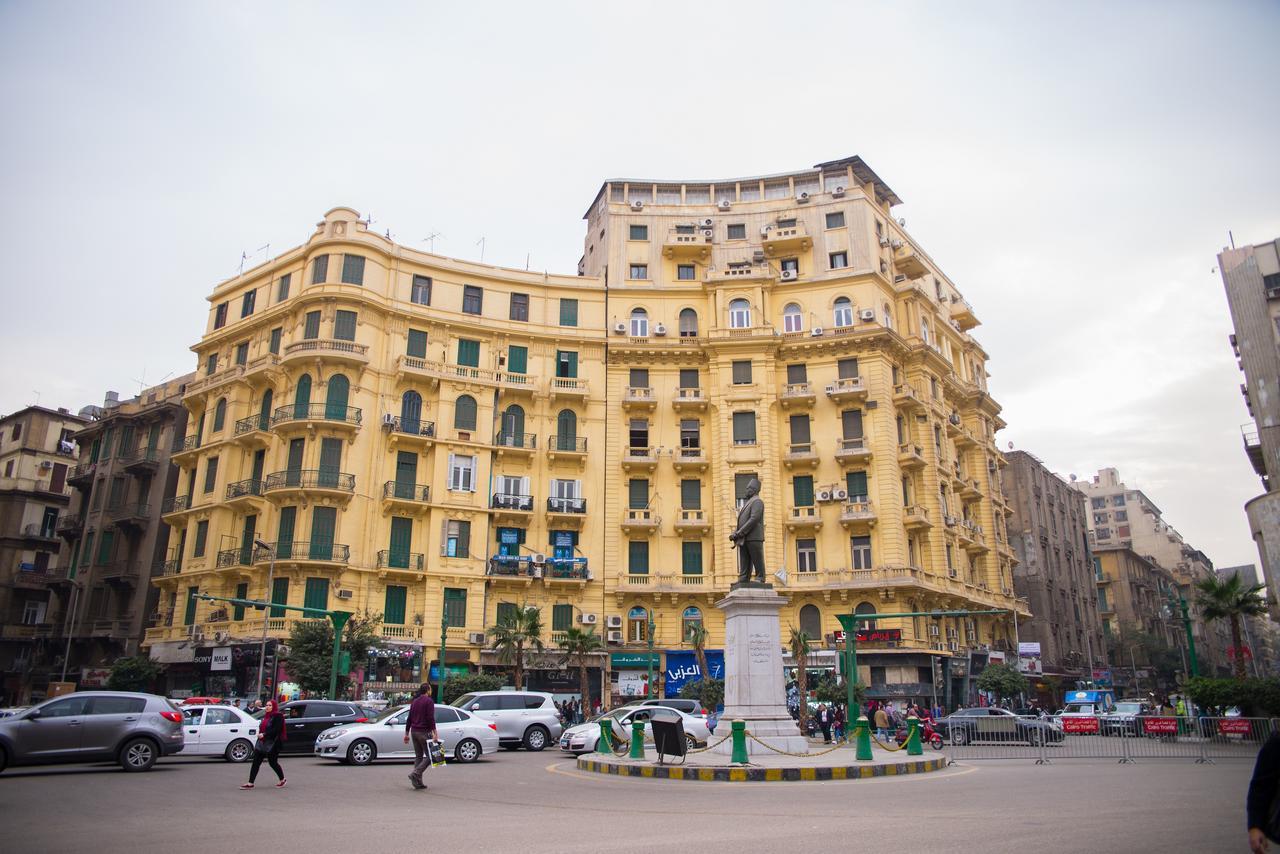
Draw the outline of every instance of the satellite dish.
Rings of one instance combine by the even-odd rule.
[[[1009,450],[1013,450],[1014,448],[1014,442],[1010,441],[1007,446]]]
[[[779,570],[774,573],[774,577],[779,580],[780,584],[786,585],[788,576],[785,568]]]
[[[1071,474],[1070,477],[1070,481],[1073,483],[1077,481],[1077,477],[1075,474]]]

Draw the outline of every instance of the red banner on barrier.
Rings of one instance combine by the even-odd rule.
[[[1239,735],[1248,735],[1251,731],[1251,722],[1246,719],[1218,719],[1217,724],[1219,734],[1226,735],[1232,734]]]
[[[1172,717],[1147,717],[1142,719],[1143,730],[1144,734],[1177,734],[1177,719]]]
[[[1067,717],[1065,716],[1061,718],[1064,733],[1083,734],[1097,734],[1099,731],[1099,719],[1096,717]]]

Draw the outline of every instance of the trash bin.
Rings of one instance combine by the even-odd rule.
[[[661,707],[655,707],[650,715],[649,722],[660,764],[665,756],[674,756],[684,758],[687,753],[687,743],[681,715],[677,710]]]

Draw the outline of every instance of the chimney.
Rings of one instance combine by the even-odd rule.
[[[118,392],[112,391],[107,391],[105,395],[104,408],[109,409],[118,407],[120,402]]]

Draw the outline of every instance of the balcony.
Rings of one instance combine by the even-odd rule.
[[[217,551],[215,567],[221,569],[243,566],[248,567],[254,564],[255,548],[251,545]]]
[[[188,512],[191,508],[192,502],[191,496],[183,495],[166,499],[162,502],[161,509],[162,516],[169,516]],[[175,524],[174,520],[165,519],[171,524]]]
[[[43,575],[45,584],[51,587],[66,586],[70,586],[74,580],[71,571],[66,567],[48,569]]]
[[[226,486],[225,501],[229,504],[246,507],[258,507],[264,493],[264,482],[260,479],[247,479],[230,483]]]
[[[530,517],[534,508],[534,498],[530,495],[525,495],[505,493],[494,493],[491,497],[490,507],[494,512],[494,519],[499,520],[506,519],[521,525],[526,524]]]
[[[955,430],[954,439],[955,444],[958,449],[974,448],[978,447],[980,443],[976,435],[967,427],[962,424]]]
[[[917,390],[910,384],[903,383],[894,386],[893,393],[893,402],[896,408],[904,412],[924,412],[926,407]]]
[[[809,506],[795,506],[788,508],[788,512],[784,521],[788,531],[807,530],[817,530],[821,528],[823,523],[818,506],[811,505]]]
[[[165,577],[177,575],[181,572],[181,559],[171,559],[165,561],[157,562],[154,573],[153,574],[160,577]]]
[[[784,465],[788,468],[806,469],[816,467],[820,458],[813,443],[791,443],[788,448],[783,458]]]
[[[159,465],[160,455],[157,449],[139,447],[121,454],[119,458],[124,464],[125,471],[136,475],[156,472]]]
[[[928,509],[920,505],[908,505],[903,509],[904,527],[909,530],[917,530],[928,529],[932,527]]]
[[[840,465],[848,465],[862,463],[870,459],[872,452],[864,438],[848,438],[838,440],[835,456]]]
[[[97,462],[83,462],[74,466],[68,471],[67,482],[72,486],[83,489],[89,486],[92,482],[97,466]]]
[[[703,389],[695,387],[687,388],[677,388],[672,400],[672,407],[678,411],[703,411],[707,408],[708,400]]]
[[[703,229],[697,228],[675,228],[669,229],[663,244],[663,255],[668,259],[695,259],[704,260],[709,258],[712,246],[712,237],[703,233]]]
[[[928,271],[917,249],[909,243],[905,243],[894,252],[893,259],[896,272],[904,275],[909,279],[913,280],[923,277]]]
[[[190,399],[205,395],[228,384],[241,378],[245,372],[245,366],[233,364],[189,382],[184,393],[184,399]]]
[[[1242,428],[1242,437],[1247,456],[1256,474],[1266,478],[1267,474],[1263,452],[1258,432],[1251,424],[1246,428]]]
[[[384,575],[388,573],[397,571],[419,575],[425,571],[425,556],[420,553],[389,549],[378,551],[376,559],[376,568],[384,571]]]
[[[107,508],[106,514],[111,521],[121,528],[128,528],[136,531],[144,528],[149,524],[151,517],[151,505],[144,503],[130,503]]]
[[[588,394],[588,385],[585,379],[556,376],[551,378],[549,388],[550,397],[554,400],[559,397],[578,399],[586,398]]]
[[[314,431],[319,424],[340,429],[353,434],[362,424],[362,412],[359,408],[321,404],[293,404],[277,408],[272,415],[271,424],[273,430],[280,433],[304,429]]]
[[[586,437],[552,435],[547,437],[546,444],[548,459],[554,462],[560,460],[576,461],[580,464],[585,463],[587,448],[587,441]]]
[[[494,443],[498,450],[498,455],[511,454],[528,457],[532,455],[536,448],[536,435],[532,433],[524,433],[504,431],[495,436]]]
[[[765,226],[765,230],[762,234],[762,242],[765,253],[771,257],[799,251],[807,251],[812,247],[813,243],[804,224],[798,223],[784,227],[773,225]]]
[[[486,574],[491,580],[509,582],[521,586],[528,586],[535,576],[535,572],[531,557],[515,555],[493,555],[487,560]]]
[[[976,327],[979,323],[971,305],[962,298],[952,297],[952,302],[950,308],[951,319],[959,326],[960,330],[966,332]]]
[[[712,523],[706,511],[701,509],[681,509],[674,522],[675,531],[680,534],[695,534],[705,535],[711,531]]]
[[[304,362],[313,359],[318,362],[322,361],[327,364],[342,363],[362,367],[368,364],[368,347],[351,341],[331,339],[310,339],[292,343],[285,346],[281,359],[281,364]]]
[[[825,392],[829,399],[836,403],[846,403],[864,400],[868,394],[862,377],[844,377],[826,385]]]
[[[814,404],[816,396],[811,383],[803,382],[785,384],[779,397],[779,404],[785,409],[793,406],[800,407],[808,407]]]
[[[840,523],[844,528],[853,528],[868,527],[875,524],[877,518],[874,507],[870,501],[866,499],[846,502],[841,506]]]
[[[89,633],[91,637],[117,639],[124,638],[132,631],[133,614],[127,614],[114,618],[101,618],[91,621]]]
[[[989,551],[983,529],[971,521],[965,520],[960,527],[961,542],[965,550],[973,554],[982,554]]]
[[[376,634],[382,638],[394,640],[423,640],[423,627],[419,626],[382,624],[376,631]]]
[[[50,570],[20,569],[12,575],[12,584],[18,588],[36,590],[42,590],[48,585]]]
[[[30,540],[38,540],[47,543],[55,543],[57,538],[56,526],[45,527],[42,523],[30,523],[23,526],[21,530],[22,538]]]
[[[898,461],[900,466],[905,469],[915,469],[922,468],[927,464],[920,446],[910,443],[900,444],[898,451]]]
[[[624,532],[652,533],[658,530],[661,520],[651,509],[642,508],[640,509],[628,509],[622,521],[621,526]]]
[[[389,509],[401,508],[415,513],[425,511],[430,501],[430,485],[393,481],[385,482],[382,491],[382,499],[384,508]]]
[[[580,528],[584,524],[587,507],[586,499],[575,497],[553,497],[547,499],[546,510],[549,524],[576,527]]]
[[[522,394],[531,396],[536,393],[538,384],[537,377],[526,374],[507,372],[498,372],[498,384],[505,395],[518,395]]]
[[[232,439],[233,443],[246,447],[253,448],[264,447],[269,443],[271,420],[270,415],[258,414],[249,417],[237,420],[234,425]]]
[[[624,470],[629,471],[653,471],[657,465],[657,458],[656,449],[649,447],[628,447],[623,449],[623,453],[621,463]]]
[[[652,387],[639,387],[629,386],[624,389],[621,403],[624,409],[638,411],[650,411],[656,409],[656,398]]]
[[[690,471],[704,471],[708,466],[708,459],[703,448],[693,447],[676,449],[673,454],[672,463],[675,470],[679,472]]]
[[[976,499],[981,498],[982,493],[979,485],[976,479],[968,478],[962,474],[957,477],[959,485],[957,491],[960,496],[965,499]]]
[[[588,567],[588,559],[584,557],[560,558],[551,557],[547,559],[543,573],[544,580],[553,583],[575,583],[580,587],[591,579]]]
[[[176,437],[171,448],[171,460],[175,465],[180,465],[202,447],[199,435],[192,434],[180,438]]]
[[[57,533],[65,539],[71,540],[80,536],[84,520],[80,514],[64,514],[58,518],[56,529]]]
[[[116,560],[99,567],[96,572],[98,579],[114,584],[120,584],[136,586],[141,576],[141,570],[138,562],[129,560]]]
[[[433,444],[436,434],[436,426],[434,422],[417,419],[405,419],[399,416],[384,416],[383,429],[388,431],[393,444],[403,443],[407,446],[425,448]]]
[[[255,558],[257,564],[267,564],[273,556],[278,561],[289,561],[295,563],[312,563],[348,565],[350,557],[350,549],[348,545],[321,541],[284,541],[269,544],[271,550],[259,550]]]
[[[287,501],[299,497],[300,493],[308,492],[329,495],[337,498],[346,503],[355,492],[355,475],[334,470],[304,470],[300,469],[275,472],[268,475],[264,483],[264,491],[271,500]]]

